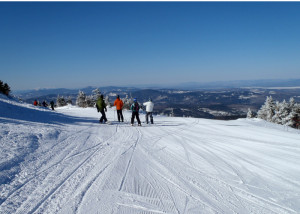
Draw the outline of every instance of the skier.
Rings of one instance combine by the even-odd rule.
[[[146,116],[146,121],[147,125],[149,123],[148,120],[149,115],[150,117],[151,124],[153,124],[153,117],[152,113],[153,111],[154,103],[153,103],[151,98],[149,98],[149,101],[142,104],[145,106],[146,106],[146,113],[145,118]]]
[[[36,106],[38,105],[37,99],[36,101],[35,99],[33,105]]]
[[[54,102],[53,99],[50,103],[52,110],[54,110]]]
[[[140,107],[138,103],[136,98],[134,98],[134,102],[131,106],[132,113],[131,122],[132,127],[134,123],[134,117],[136,117],[138,124],[138,126],[141,126],[141,122],[139,118],[139,109]]]
[[[116,106],[117,112],[118,121],[120,122],[121,119],[123,123],[124,122],[123,113],[122,115],[123,102],[120,98],[118,94],[117,97],[115,101],[114,102],[114,106]]]
[[[98,99],[96,103],[96,107],[98,112],[100,112],[102,116],[101,117],[99,121],[101,123],[103,123],[103,119],[105,124],[107,121],[106,114],[104,113],[107,112],[107,110],[105,102],[103,98],[103,95],[101,95]],[[105,109],[105,112],[104,111]]]
[[[43,108],[44,107],[47,107],[48,105],[46,101],[44,100],[42,103]]]

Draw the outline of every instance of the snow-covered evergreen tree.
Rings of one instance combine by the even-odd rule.
[[[247,117],[248,118],[253,118],[254,117],[254,113],[252,112],[250,108],[248,108]]]
[[[278,102],[276,102],[275,113],[272,119],[273,122],[279,124],[285,125],[287,123],[289,112],[290,112],[288,103],[287,103],[284,99],[282,103]]]
[[[109,101],[109,96],[106,96],[105,98],[105,102],[107,107],[111,107],[111,105]]]
[[[294,128],[300,128],[300,104],[294,103],[292,106],[291,110],[287,118],[287,120],[286,125],[290,126]]]
[[[86,96],[84,92],[83,91],[79,91],[76,101],[76,105],[80,107],[87,107],[86,100]]]
[[[66,100],[68,101],[66,101],[67,103],[68,104],[72,105],[73,104],[72,99],[71,95],[70,97],[69,95]]]
[[[128,97],[128,95],[126,95],[126,96],[123,100],[122,98],[123,102],[123,109],[128,109],[129,110],[132,103],[133,103],[133,99]]]
[[[94,107],[96,102],[94,99],[93,95],[89,95],[91,96],[86,96],[85,100],[86,102],[86,106],[89,107]]]
[[[92,95],[91,96],[87,96],[86,98],[87,106],[90,107],[95,107],[97,100],[100,98],[101,94],[100,90],[97,88],[92,91]]]
[[[263,119],[267,121],[272,122],[272,119],[274,115],[275,107],[275,106],[272,96],[268,97],[268,95],[264,104],[258,112],[257,115],[257,117]]]
[[[279,114],[278,116],[279,112],[279,110],[281,105],[282,104],[278,101],[275,102],[274,112],[274,116],[272,118],[272,122],[280,124],[281,122],[281,120],[279,118]]]
[[[260,109],[257,114],[257,117],[265,120],[279,124],[286,125],[296,128],[300,128],[300,104],[296,103],[294,99],[295,98],[290,98],[289,102],[286,102],[284,99],[282,103],[281,103],[277,101],[275,105],[272,97],[267,97],[267,98],[264,104]]]
[[[288,104],[290,109],[291,109],[291,112],[294,107],[296,103],[294,98],[292,97],[291,97]]]
[[[60,107],[68,105],[67,104],[67,103],[62,95],[61,98],[58,94],[56,102],[57,107]]]
[[[92,91],[93,100],[97,101],[100,97],[101,95],[101,93],[99,89],[97,88]]]
[[[290,117],[289,119],[289,114],[290,114],[292,109],[289,107],[289,103],[288,103],[284,100],[281,106],[280,113],[281,113],[280,115],[282,119],[282,123],[280,124],[284,125],[288,125],[289,121]]]
[[[172,107],[171,110],[170,117],[174,117],[174,109]]]

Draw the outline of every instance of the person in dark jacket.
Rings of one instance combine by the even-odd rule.
[[[134,98],[134,102],[131,106],[132,113],[131,122],[132,127],[134,123],[134,118],[136,117],[138,124],[138,126],[141,126],[141,122],[139,116],[139,111],[140,107],[138,103],[136,98]]]
[[[48,108],[48,105],[46,101],[45,100],[42,102],[42,106],[46,108],[47,106]]]
[[[96,103],[96,107],[98,111],[99,112],[100,112],[102,116],[101,117],[99,121],[101,123],[103,123],[103,120],[105,124],[107,121],[106,115],[105,113],[107,110],[105,102],[103,98],[103,95],[101,95],[99,99],[98,99]]]
[[[50,103],[52,111],[53,109],[54,111],[54,103],[53,99]]]

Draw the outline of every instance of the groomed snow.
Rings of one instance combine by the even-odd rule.
[[[262,213],[300,213],[300,131],[254,119],[242,119],[231,121],[224,121],[201,119],[154,116],[155,124],[131,127],[129,123],[130,112],[124,111],[125,123],[115,122],[116,114],[113,108],[108,109],[107,116],[112,123],[103,125],[98,123],[100,115],[94,108],[80,108],[69,106],[57,109],[53,112],[47,109],[17,102],[0,96],[0,213],[82,213],[125,213],[129,214],[140,213]],[[145,120],[141,113],[141,121]]]

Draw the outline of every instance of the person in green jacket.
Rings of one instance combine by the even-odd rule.
[[[101,113],[102,116],[101,117],[99,121],[101,123],[103,123],[103,119],[105,124],[107,121],[106,115],[105,113],[107,110],[105,102],[103,98],[103,96],[102,94],[98,100],[97,99],[96,105],[97,111]]]

